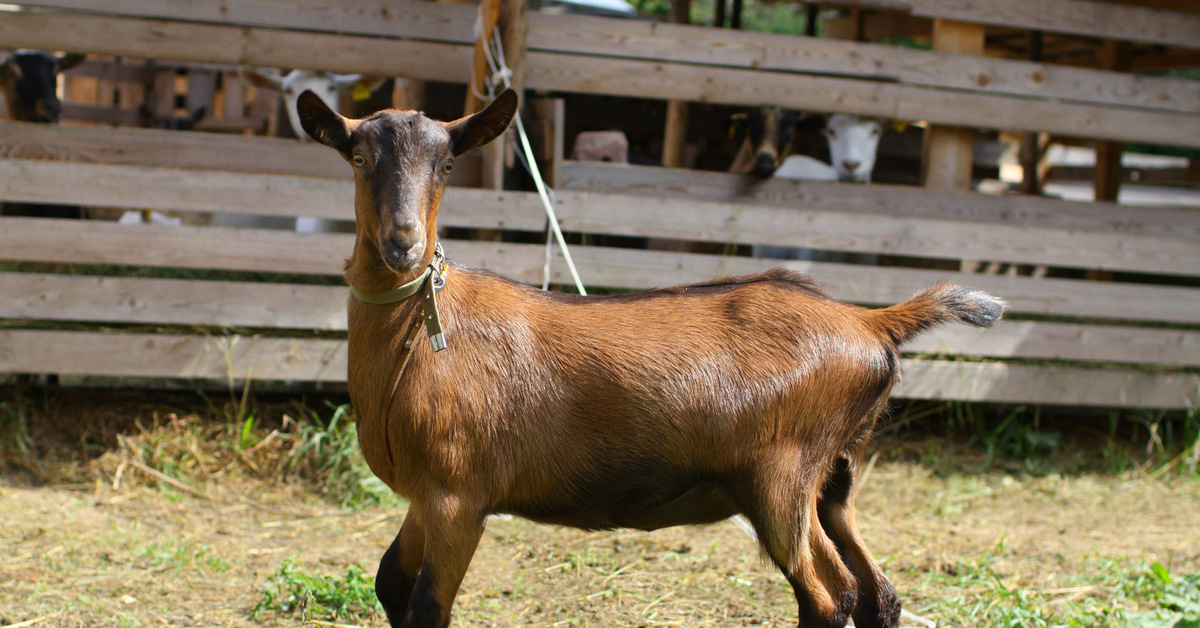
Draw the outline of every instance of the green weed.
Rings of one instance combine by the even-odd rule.
[[[295,432],[289,435],[292,445],[283,464],[283,471],[314,483],[327,495],[337,496],[343,508],[359,508],[369,505],[398,505],[398,500],[390,489],[369,470],[361,454],[349,404],[331,405],[332,415],[326,422],[316,412],[310,410],[307,417],[298,422]]]
[[[1196,628],[1200,625],[1200,572],[1175,580],[1163,565],[1135,566],[1124,560],[1098,559],[1076,574],[1063,579],[1063,587],[1036,589],[1023,586],[1019,576],[1007,573],[1002,541],[995,549],[973,559],[961,560],[925,577],[916,596],[915,613],[938,618],[938,624],[1013,628],[1063,626],[1074,628]]]
[[[1148,570],[1153,583],[1151,599],[1156,605],[1155,609],[1128,614],[1124,619],[1123,628],[1200,628],[1200,573],[1193,573],[1178,579],[1174,578],[1166,567],[1157,562],[1152,564]]]
[[[186,569],[201,567],[213,573],[227,572],[231,567],[229,563],[212,555],[211,547],[201,544],[194,544],[189,542],[179,541],[164,543],[155,542],[140,549],[136,554],[152,569],[163,570],[170,569],[177,572]]]
[[[34,443],[29,431],[29,401],[18,389],[13,400],[0,402],[0,460],[7,464],[13,464],[24,467],[42,476],[46,475],[37,462],[33,453]]]
[[[262,597],[251,612],[251,617],[257,619],[264,617],[268,612],[300,617],[302,622],[325,621],[369,620],[378,617],[381,610],[374,593],[373,578],[357,565],[351,565],[341,577],[313,573],[298,565],[295,556],[285,559],[279,569],[267,580]]]

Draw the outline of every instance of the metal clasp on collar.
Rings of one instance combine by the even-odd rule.
[[[423,303],[426,330],[435,353],[448,347],[441,325],[435,295],[445,287],[445,276],[448,271],[448,265],[445,259],[441,243],[437,241],[435,248],[434,257],[430,264],[431,274],[424,290]]]

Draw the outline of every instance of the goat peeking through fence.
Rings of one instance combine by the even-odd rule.
[[[444,124],[413,111],[386,110],[363,119],[346,119],[310,92],[297,100],[302,126],[313,139],[337,150],[354,168],[357,234],[345,271],[353,295],[349,301],[349,382],[363,454],[374,473],[411,504],[404,523],[380,563],[375,589],[393,627],[447,627],[453,602],[490,514],[509,513],[537,521],[594,530],[624,527],[643,529],[716,522],[741,512],[754,525],[763,552],[781,569],[795,591],[801,626],[842,627],[851,615],[858,627],[896,627],[901,609],[894,589],[866,548],[855,523],[856,476],[864,451],[900,372],[899,345],[923,330],[950,319],[988,327],[1001,318],[1004,303],[993,296],[943,283],[896,306],[873,310],[840,303],[823,293],[811,278],[784,270],[619,296],[584,297],[543,292],[479,269],[445,263],[437,243],[437,219],[445,183],[456,157],[503,134],[518,107],[515,93],[508,89],[480,113]],[[418,342],[421,327],[444,334],[444,343]]]

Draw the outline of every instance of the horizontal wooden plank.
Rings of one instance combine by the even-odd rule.
[[[346,341],[262,338],[237,336],[218,337],[25,330],[4,330],[0,332],[0,372],[45,373],[198,379],[228,379],[319,381],[344,381],[346,376]],[[987,363],[905,360],[903,380],[893,397],[1118,407],[1189,408],[1200,404],[1200,383],[1193,373],[1154,373],[1125,369],[1091,369]]]
[[[586,286],[642,289],[708,280],[714,277],[760,272],[777,265],[816,275],[837,297],[860,303],[887,304],[897,302],[938,281],[952,279],[1006,297],[1014,312],[1052,315],[1190,323],[1200,323],[1200,290],[1178,287],[985,275],[814,262],[781,262],[776,260],[597,247],[572,247],[572,252]],[[353,235],[307,234],[268,230],[141,225],[5,217],[0,220],[0,260],[193,268],[341,275],[343,260],[351,252]],[[490,269],[523,282],[541,284],[544,258],[543,245],[458,241],[445,242],[450,257],[460,263]],[[559,256],[552,267],[552,283],[569,284],[572,279]]]
[[[865,217],[843,211],[728,203],[687,199],[573,191],[559,195],[559,218],[565,230],[589,233],[643,236],[957,259],[968,258],[994,261],[1189,275],[1200,274],[1200,238],[1170,237],[1098,230],[1088,233],[1075,229],[996,221],[981,229],[979,223],[921,216],[898,217],[883,211]],[[312,216],[345,220],[351,216],[352,194],[349,182],[264,175],[201,173],[117,166],[10,160],[0,160],[0,200],[80,203],[123,207]],[[545,219],[532,193],[502,192],[453,189],[440,216],[449,225],[541,230]]]
[[[1067,324],[1023,321],[1003,321],[994,328],[983,330],[961,325],[948,325],[922,335],[902,348],[907,353],[998,358],[1019,358],[1113,363],[1134,363],[1181,367],[1200,367],[1200,332],[1179,330],[1143,329],[1119,326]]]
[[[298,234],[288,231],[137,224],[129,225],[98,221],[76,221],[27,218],[2,218],[0,222],[0,257],[7,260],[119,265],[333,275],[341,274],[343,261],[352,251],[354,236],[347,234]]]
[[[574,191],[559,194],[558,220],[567,231],[781,246],[953,259],[970,258],[1001,262],[1061,265],[1071,267],[1141,271],[1162,274],[1200,275],[1200,239],[1107,232],[1082,233],[1074,229],[1038,228],[998,220],[981,229],[979,223],[919,217],[896,217],[883,213],[864,216],[837,211],[709,202],[667,197],[628,196]],[[82,203],[129,208],[179,209],[244,214],[316,216],[347,220],[353,205],[349,182],[245,174],[159,171],[155,169],[28,161],[0,160],[0,201]],[[546,219],[532,193],[452,190],[441,214],[444,225],[519,228],[540,232]],[[169,256],[179,251],[178,246],[157,239],[141,248],[146,254],[170,246]],[[105,226],[111,238],[129,226]],[[246,238],[275,238],[277,234],[250,234]],[[212,236],[201,228],[194,237],[206,240]],[[286,268],[278,262],[271,270]],[[1069,250],[1061,244],[1072,240]]]
[[[530,50],[674,61],[685,63],[863,77],[921,85],[1152,109],[1200,113],[1200,89],[1195,82],[963,55],[954,55],[824,38],[813,38],[584,15],[529,13],[528,42]],[[26,0],[26,5],[98,12],[111,15],[270,28],[281,28],[470,44],[476,8],[452,3],[404,2],[390,8],[375,0],[353,0],[334,4],[305,0],[283,4],[267,0],[245,0],[221,4],[197,0],[120,0],[97,6],[88,0]]]
[[[935,52],[825,38],[804,37],[637,20],[627,20],[580,15],[531,13],[528,40],[529,50],[745,68],[855,77],[950,89],[1058,99],[1067,101],[1194,113],[1200,112],[1200,86],[1195,82],[1038,63]]]
[[[899,218],[923,218],[975,222],[983,225],[997,223],[1078,231],[1200,239],[1200,208],[1144,207],[1131,208],[1113,203],[1079,203],[1026,195],[993,196],[970,192],[940,192],[914,187],[873,184],[869,186],[810,181],[762,180],[736,174],[589,162],[565,161],[562,188],[647,197],[661,197],[786,208],[798,208],[869,215],[884,214]]]
[[[905,120],[924,120],[932,123],[992,129],[1043,132],[1065,136],[1178,146],[1200,147],[1200,118],[1194,115],[1045,100],[843,78],[760,71],[627,59],[605,58],[532,51],[526,57],[526,88],[631,97],[705,102],[752,107],[765,102],[789,108],[814,111],[832,111]]]
[[[905,362],[902,381],[894,390],[893,397],[901,398],[1103,407],[1191,409],[1200,405],[1200,378],[1194,373],[1182,372],[1156,373],[1133,369],[1084,369],[1016,364],[909,360]]]
[[[349,292],[346,287],[219,281],[59,275],[35,273],[0,273],[0,318],[161,325],[188,325],[345,331],[346,327],[346,301]]]
[[[336,4],[311,0],[290,0],[285,3],[274,0],[243,0],[215,3],[210,0],[108,0],[102,4],[91,0],[20,0],[17,5],[79,11],[103,15],[148,18],[217,24],[288,29],[414,39],[471,44],[474,39],[472,24],[478,9],[469,5],[402,1],[398,2],[381,2],[377,0],[340,0]]]
[[[228,171],[349,179],[352,169],[335,151],[311,142],[281,138],[254,137],[156,129],[113,128],[86,126],[67,126],[0,121],[0,157],[11,159],[62,161]]]
[[[753,273],[780,266],[813,275],[837,298],[858,303],[881,305],[893,304],[936,282],[949,280],[998,295],[1006,299],[1013,313],[1168,322],[1191,324],[1200,322],[1200,289],[1091,281],[968,274],[944,271],[892,268],[803,261],[780,261],[754,258],[591,247],[572,247],[571,252],[586,285],[642,289],[703,281],[716,277]],[[542,257],[538,250],[522,252],[515,247],[505,246],[506,259],[502,265],[484,265],[526,282],[540,282]],[[571,284],[571,277],[565,266],[559,262],[552,267],[552,283]],[[472,259],[458,255],[456,259]]]
[[[1200,240],[1110,233],[1078,233],[1070,230],[998,223],[983,226],[978,223],[920,218],[897,218],[884,214],[858,215],[832,211],[738,205],[693,200],[579,193],[559,215],[563,229],[588,233],[650,235],[658,237],[900,255],[958,260],[968,259],[1185,275],[1200,275]]]
[[[0,12],[0,41],[10,48],[37,48],[188,62],[299,68],[350,73],[358,72],[382,76],[402,76],[415,79],[466,83],[472,47],[468,45],[362,36],[355,36],[149,19],[126,18],[80,13]]]
[[[1065,136],[1193,147],[1200,146],[1200,118],[1186,114],[1044,100],[851,79],[626,59],[597,58],[564,53],[529,51],[526,60],[526,87],[534,89],[757,106],[764,102],[805,110],[832,111],[996,129],[1047,132]],[[74,14],[0,13],[0,39],[14,46],[59,49],[77,48],[96,53],[236,64],[299,67],[465,83],[471,50],[467,45],[191,23]]]
[[[104,375],[113,376],[225,380],[230,379],[313,381],[345,382],[347,370],[347,346],[344,340],[287,339],[246,336],[199,336],[27,330],[0,330],[0,372],[31,373],[56,373],[62,375]]]
[[[833,0],[822,4],[837,4],[907,11],[919,16],[1076,35],[1195,48],[1200,48],[1200,15],[1090,0],[1056,0],[1052,2],[1037,0],[1007,0],[1003,2],[988,0]]]
[[[348,173],[337,179],[192,170],[170,168],[4,159],[0,159],[0,201],[35,202],[167,211],[206,212],[276,216],[300,216],[336,220],[353,220],[354,184]],[[447,189],[443,202],[442,223],[447,226],[542,231],[545,224],[544,210],[535,194],[452,187]]]
[[[1012,223],[1072,229],[1169,236],[1200,237],[1200,211],[1139,207],[1136,212],[1111,203],[1073,203],[1028,196],[992,197],[969,193],[932,193],[916,188],[844,185],[777,180],[757,181],[739,175],[583,162],[565,162],[565,187],[623,194],[701,198],[717,201],[865,213],[884,213],[898,217],[925,217]],[[335,189],[349,179],[349,167],[332,150],[310,143],[274,138],[257,138],[147,129],[121,129],[0,122],[0,156],[14,159],[72,161],[188,170],[197,169],[336,178]],[[45,189],[49,202],[84,203],[81,199],[65,197],[70,191],[9,181],[9,188]],[[342,216],[341,209],[326,208],[329,196],[319,195],[323,200],[301,215]],[[60,179],[88,178],[81,171]],[[99,204],[128,205],[111,198]],[[173,185],[188,185],[182,176]],[[125,176],[114,170],[103,176]]]
[[[0,318],[111,323],[334,330],[346,330],[345,302],[348,292],[345,287],[210,281],[56,275],[32,273],[0,273]],[[1175,367],[1200,365],[1200,332],[1189,331],[1020,321],[1007,321],[993,329],[979,330],[960,325],[949,325],[922,336],[904,347],[907,353],[1000,358],[1022,358],[1165,365]]]

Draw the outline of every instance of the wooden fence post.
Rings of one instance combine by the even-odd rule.
[[[931,190],[969,190],[973,163],[975,130],[969,128],[932,126],[927,130],[925,142],[925,163],[924,185]],[[933,34],[933,50],[941,52],[983,55],[985,27],[981,25],[939,19],[934,21]]]
[[[662,162],[665,167],[683,167],[683,151],[686,140],[686,134],[688,123],[688,102],[681,100],[669,100],[667,104],[666,121],[663,142]],[[671,4],[671,19],[672,23],[686,24],[690,22],[689,15],[690,0],[673,0]]]
[[[1095,201],[1117,201],[1122,176],[1121,157],[1123,149],[1123,143],[1110,141],[1098,141],[1096,145],[1096,161],[1093,180]],[[1105,40],[1102,52],[1102,66],[1105,70],[1116,71],[1127,71],[1131,65],[1132,51],[1129,43],[1110,40]]]
[[[957,127],[929,126],[925,135],[923,167],[923,179],[925,188],[936,191],[969,190],[974,159],[975,129]],[[934,21],[932,45],[935,51],[982,55],[984,51],[985,37],[985,26],[981,25],[939,19]],[[962,259],[959,267],[965,272],[972,272],[978,269],[979,263],[973,260]]]

